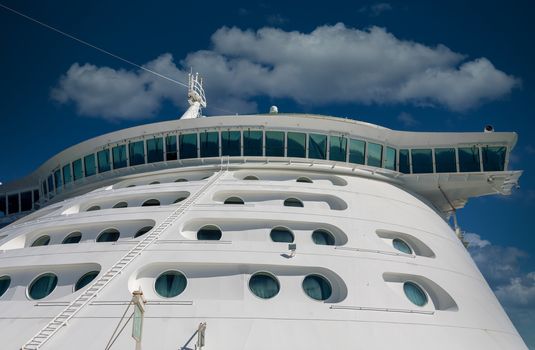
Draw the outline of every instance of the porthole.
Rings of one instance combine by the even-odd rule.
[[[313,182],[310,178],[306,177],[301,177],[297,178],[296,182],[305,183],[313,183]]]
[[[99,242],[114,242],[118,240],[120,236],[120,232],[118,230],[114,229],[107,229],[101,233],[98,237],[96,241]]]
[[[98,276],[99,272],[100,271],[92,271],[85,274],[76,282],[75,286],[74,291],[77,291],[81,289],[87,285],[91,282]]]
[[[184,178],[180,178],[174,181],[178,183],[179,182],[188,182],[188,180]]]
[[[137,187],[136,186],[135,184],[130,184],[132,185],[128,185],[127,188]]]
[[[304,278],[302,285],[303,289],[306,294],[313,299],[323,301],[328,299],[332,294],[332,289],[331,285],[327,279],[319,275],[309,275]]]
[[[428,300],[427,295],[423,289],[415,283],[413,282],[405,282],[403,286],[403,289],[405,294],[410,301],[414,304],[420,307],[421,307],[427,304]]]
[[[46,273],[41,275],[34,280],[30,285],[28,289],[28,296],[33,299],[36,300],[42,299],[46,297],[51,294],[56,287],[58,279],[56,275],[52,273]]]
[[[272,241],[277,242],[292,243],[294,240],[294,236],[292,232],[288,229],[283,227],[276,227],[271,230],[270,235]]]
[[[139,237],[143,235],[151,230],[152,230],[153,226],[146,226],[137,231],[133,238],[135,238]]]
[[[237,197],[230,197],[226,199],[225,198],[224,204],[230,204],[243,205],[244,203],[244,202],[241,198]]]
[[[180,196],[182,197],[178,197],[173,203],[175,204],[183,201],[189,197],[187,196]]]
[[[121,201],[123,202],[119,202],[112,207],[114,208],[124,208],[128,207],[128,206],[127,202]]]
[[[253,294],[263,299],[268,299],[272,298],[278,294],[280,290],[280,285],[276,278],[272,275],[268,273],[263,272],[259,272],[254,274],[249,281],[249,288]]]
[[[303,202],[296,198],[289,198],[284,201],[284,206],[293,207],[303,207]]]
[[[85,211],[89,211],[87,212],[91,211],[96,211],[101,209],[101,207],[97,205],[93,206],[92,206]]]
[[[150,199],[146,201],[142,204],[143,207],[148,206],[160,206],[160,201],[156,199]]]
[[[181,294],[185,289],[187,285],[187,280],[185,276],[181,273],[177,271],[168,271],[163,273],[156,279],[155,284],[155,289],[157,293],[161,296],[166,298],[170,298],[175,297]]]
[[[0,297],[2,297],[5,292],[6,292],[10,285],[11,279],[9,276],[3,276],[1,277],[0,278]]]
[[[398,238],[394,238],[392,242],[394,248],[406,254],[412,254],[413,252],[410,246],[404,241]]]
[[[200,240],[220,240],[222,236],[222,232],[221,231],[217,226],[211,225],[207,225],[203,227],[197,232],[197,239]]]
[[[160,184],[160,182],[158,181],[154,181],[149,184],[149,185],[153,185]]]
[[[50,242],[50,236],[46,235],[42,236],[41,236],[34,241],[31,246],[33,247],[40,246],[45,246],[49,244]]]
[[[70,233],[62,242],[62,244],[70,244],[79,243],[81,240],[82,234],[79,232],[72,232],[74,233]]]
[[[255,176],[251,175],[249,175],[245,177],[244,176],[243,180],[259,180],[259,178]]]
[[[327,245],[331,246],[335,244],[335,240],[333,236],[329,231],[322,229],[318,229],[312,232],[312,239],[315,244],[320,245]]]

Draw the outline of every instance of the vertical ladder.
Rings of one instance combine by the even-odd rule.
[[[56,316],[44,327],[27,342],[21,348],[21,350],[35,350],[40,348],[55,334],[72,318],[82,309],[136,258],[149,246],[158,239],[161,234],[181,217],[187,209],[191,207],[201,195],[202,195],[222,176],[223,172],[222,170],[216,173],[197,191],[180,204],[170,215],[152,230],[135,246],[119,260],[105,273],[88,288],[75,299],[62,311]]]

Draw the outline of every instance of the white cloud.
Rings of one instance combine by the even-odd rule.
[[[535,307],[535,272],[531,272],[522,277],[511,278],[508,284],[504,285],[498,286],[495,293],[504,304],[514,306],[531,306]]]
[[[480,235],[473,233],[465,233],[464,236],[464,240],[469,243],[469,248],[475,247],[480,248],[482,248],[491,245],[490,241],[482,239],[481,239]]]
[[[212,35],[212,49],[193,52],[185,56],[178,68],[173,62],[171,55],[165,54],[147,64],[159,72],[183,80],[190,66],[204,76],[209,107],[216,106],[236,112],[256,112],[255,97],[262,96],[273,98],[292,99],[303,105],[317,106],[338,103],[383,104],[409,104],[443,107],[456,111],[464,111],[485,102],[506,96],[519,83],[518,79],[495,68],[487,58],[466,61],[465,55],[454,52],[444,45],[430,46],[397,38],[383,28],[373,27],[363,30],[348,28],[342,24],[321,26],[310,33],[290,32],[268,27],[256,31],[222,27]],[[167,82],[143,72],[118,70],[90,65],[74,64],[60,80],[51,97],[60,102],[74,102],[81,114],[118,118],[138,118],[155,115],[163,99],[171,99],[176,105],[184,102],[185,92]]]

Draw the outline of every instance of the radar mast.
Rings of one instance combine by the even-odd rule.
[[[203,80],[198,73],[193,74],[191,71],[188,75],[188,102],[190,106],[186,112],[182,115],[180,119],[190,119],[197,118],[202,116],[202,108],[206,108],[207,104],[205,95],[203,87]]]

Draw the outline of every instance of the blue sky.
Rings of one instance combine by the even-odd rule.
[[[4,4],[135,62],[182,80],[191,65],[205,76],[209,104],[208,115],[236,112],[266,112],[273,103],[283,112],[305,112],[348,117],[382,125],[394,129],[425,131],[480,131],[485,124],[492,124],[497,131],[518,131],[519,140],[512,159],[512,168],[525,170],[519,190],[509,197],[488,197],[472,200],[459,214],[460,224],[470,235],[472,254],[527,343],[535,350],[535,288],[535,239],[531,216],[535,208],[535,179],[533,175],[535,148],[535,48],[533,44],[535,6],[528,1],[497,2],[489,1],[318,2],[206,2],[123,2],[13,1],[1,0]],[[122,62],[37,25],[0,8],[0,160],[0,182],[7,182],[28,174],[48,158],[69,146],[103,133],[135,125],[175,118],[184,112],[185,88],[153,78]]]

